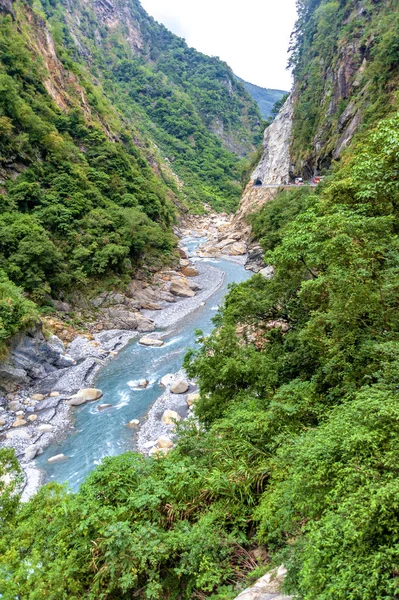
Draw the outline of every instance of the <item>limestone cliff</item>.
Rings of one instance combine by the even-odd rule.
[[[289,180],[291,167],[290,150],[293,110],[293,95],[291,94],[287,99],[274,121],[270,126],[266,128],[264,136],[262,157],[251,178],[255,183],[264,184],[282,184]]]
[[[251,176],[251,180],[245,190],[238,209],[232,222],[233,231],[241,232],[243,237],[250,237],[250,228],[247,221],[248,215],[259,210],[266,203],[273,199],[278,194],[278,188],[262,187],[269,185],[278,185],[286,183],[292,177],[290,152],[293,110],[293,93],[287,99],[273,123],[265,130],[262,155],[260,161]]]

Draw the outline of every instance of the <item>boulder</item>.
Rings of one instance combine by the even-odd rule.
[[[150,332],[154,331],[156,327],[154,323],[151,319],[140,316],[137,320],[137,331],[144,333],[146,332]]]
[[[88,402],[95,401],[102,397],[102,391],[98,389],[94,388],[86,388],[88,389],[83,389],[73,396],[65,402],[70,406],[79,406]]]
[[[175,380],[175,376],[172,374],[167,374],[161,378],[160,382],[159,382],[161,386],[165,387],[165,388],[172,384]]]
[[[25,459],[29,461],[34,459],[38,453],[40,448],[39,447],[38,445],[34,444],[32,444],[26,448],[24,456],[25,456]]]
[[[12,427],[15,428],[27,425],[27,421],[23,419],[19,418],[12,423]]]
[[[149,381],[147,379],[143,379],[138,382],[138,388],[144,389],[148,387]]]
[[[235,243],[231,245],[228,249],[228,253],[233,256],[238,256],[246,254],[247,250],[246,244],[243,242],[235,242]]]
[[[179,247],[178,250],[179,254],[182,259],[188,259],[187,254],[184,249],[183,249]]]
[[[111,404],[102,404],[98,406],[98,410],[101,411],[105,410],[109,408],[112,408],[113,405]]]
[[[24,439],[28,440],[32,437],[28,432],[27,430],[21,429],[15,429],[17,430],[9,431],[7,432],[5,437],[7,438],[5,439]]]
[[[130,428],[134,428],[138,427],[139,423],[140,423],[138,419],[134,419],[127,423],[127,427]]]
[[[188,393],[186,401],[188,406],[192,406],[193,405],[199,400],[200,396],[201,395],[197,392],[189,394]]]
[[[159,339],[147,337],[144,337],[139,340],[139,344],[142,345],[152,347],[160,347],[164,345],[163,341]]]
[[[175,394],[184,394],[189,388],[189,383],[184,379],[179,379],[172,383],[170,387],[170,391]]]
[[[54,398],[60,396],[60,392],[56,391],[52,391],[49,395],[50,398]]]
[[[31,397],[32,400],[37,401],[43,401],[45,398],[46,397],[42,394],[36,393],[38,394],[33,394]]]
[[[292,600],[292,596],[288,596],[281,593],[280,590],[282,584],[286,573],[284,565],[267,573],[256,582],[252,587],[248,588],[238,595],[235,600]]]
[[[63,454],[59,454],[49,458],[46,462],[51,464],[61,462],[67,460],[68,457]]]
[[[170,287],[170,291],[173,295],[186,298],[193,297],[195,296],[195,292],[192,290],[190,288],[183,280],[177,280],[177,279],[172,281]]]
[[[15,412],[19,411],[22,407],[22,404],[18,401],[15,400],[10,402],[9,401],[8,408],[11,412]]]
[[[50,424],[42,424],[37,427],[37,431],[40,433],[49,433],[53,432],[54,428],[54,426]]]
[[[185,277],[195,277],[199,275],[199,272],[194,267],[190,266],[186,266],[182,268],[182,272]]]
[[[6,425],[6,421],[7,422],[5,417],[4,416],[0,416],[0,427],[2,427]]]
[[[33,422],[37,420],[38,416],[34,414],[27,416],[27,420],[30,422]]]
[[[264,277],[267,279],[271,279],[272,278],[274,274],[274,270],[273,266],[266,266],[266,267],[260,270],[259,273]]]
[[[162,418],[162,422],[167,425],[172,425],[176,422],[182,421],[181,420],[181,416],[175,411],[167,409],[163,414]]]
[[[173,447],[173,443],[171,439],[169,437],[165,436],[162,436],[158,439],[157,444],[158,448],[162,449],[163,448],[171,448]]]

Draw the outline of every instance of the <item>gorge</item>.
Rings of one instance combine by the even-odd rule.
[[[264,133],[259,108],[225,62],[198,53],[147,15],[137,0],[42,1],[0,0],[0,458],[0,596],[5,599],[204,600],[392,600],[399,595],[398,497],[399,423],[398,393],[399,151],[399,11],[395,0],[300,0],[290,56],[295,85]]]

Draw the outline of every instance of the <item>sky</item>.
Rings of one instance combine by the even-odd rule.
[[[219,57],[231,66],[235,74],[248,81],[262,87],[289,90],[291,86],[291,75],[286,69],[290,34],[293,28],[296,16],[294,0],[232,0],[140,0],[143,6],[155,19],[186,40],[189,45],[206,54]]]

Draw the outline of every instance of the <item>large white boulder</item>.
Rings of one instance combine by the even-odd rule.
[[[51,464],[61,462],[67,460],[68,457],[63,454],[58,454],[48,459],[47,462]]]
[[[94,388],[88,388],[86,389],[82,389],[68,400],[65,402],[70,406],[79,406],[86,403],[90,401],[95,401],[101,398],[103,394],[101,390]]]
[[[184,394],[189,388],[189,384],[185,379],[181,378],[173,382],[170,387],[170,391],[175,394]]]

